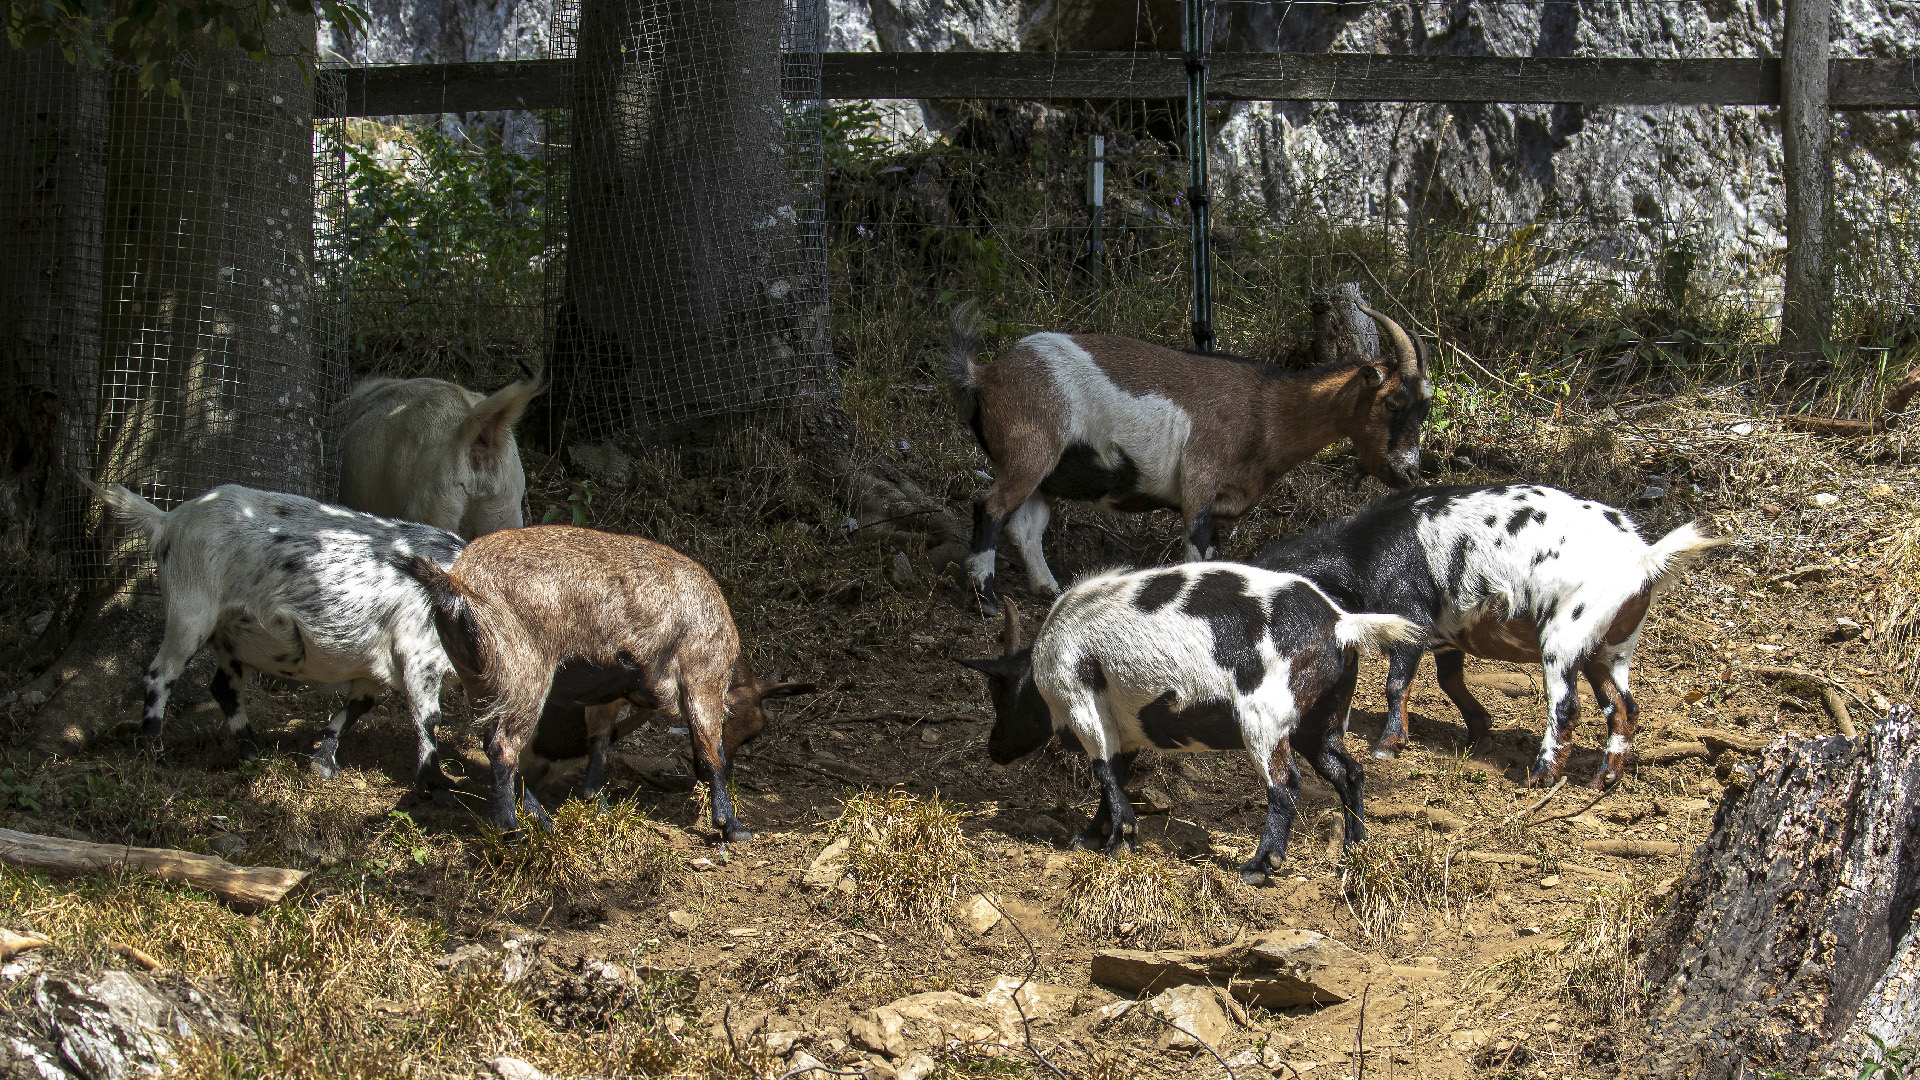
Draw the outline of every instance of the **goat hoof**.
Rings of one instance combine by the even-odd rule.
[[[736,822],[728,825],[722,831],[723,843],[740,843],[751,842],[754,838],[754,834],[742,825]]]
[[[1475,757],[1487,757],[1495,752],[1495,743],[1491,735],[1482,735],[1473,740],[1470,752]]]
[[[1372,757],[1377,760],[1391,760],[1397,757],[1397,750],[1393,748],[1388,748],[1383,747],[1372,750]]]
[[[1244,884],[1250,886],[1263,886],[1271,881],[1269,871],[1264,867],[1252,867],[1244,865],[1238,868],[1240,881]]]
[[[1552,770],[1537,767],[1530,771],[1524,783],[1525,787],[1531,789],[1552,783],[1556,778]]]

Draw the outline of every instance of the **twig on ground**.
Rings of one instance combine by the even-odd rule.
[[[1562,820],[1577,817],[1591,809],[1618,787],[1625,774],[1617,776],[1602,789],[1600,793],[1578,810],[1571,813],[1556,815],[1529,821],[1523,827],[1528,828],[1558,820]]]
[[[1222,1067],[1230,1080],[1238,1080],[1231,1066],[1213,1046],[1196,1034],[1166,1019],[1155,1014],[1149,1009],[1143,1013],[1149,1018],[1191,1038],[1210,1053]]]
[[[1548,804],[1567,785],[1567,779],[1563,774],[1548,793],[1514,818],[1529,817]]]
[[[1064,1072],[1039,1051],[1033,1040],[1030,1020],[1027,1016],[1019,996],[1021,990],[1031,983],[1033,974],[1037,972],[1039,964],[1037,951],[1023,928],[1019,926],[992,896],[982,890],[980,895],[1020,937],[1029,954],[1029,967],[1020,984],[1015,987],[1011,995],[1012,1002],[1021,1021],[1027,1050],[1060,1080],[1070,1080]]]
[[[1364,987],[1356,1024],[1354,1057],[1355,1061],[1354,1080],[1362,1080],[1364,1069],[1364,1057],[1365,1051],[1363,1037],[1367,1002],[1370,990],[1370,986]]]

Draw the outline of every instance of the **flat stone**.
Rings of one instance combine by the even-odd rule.
[[[1199,1049],[1202,1044],[1217,1049],[1231,1031],[1232,1025],[1221,1003],[1221,991],[1214,987],[1199,985],[1184,985],[1165,990],[1145,1003],[1148,1012],[1167,1023],[1157,1026],[1156,1044],[1165,1049]]]
[[[535,1066],[521,1059],[509,1056],[499,1056],[489,1062],[490,1069],[502,1080],[548,1080],[548,1075]]]
[[[842,836],[829,843],[812,862],[803,875],[802,882],[805,887],[820,890],[832,889],[846,876],[845,869],[846,856],[850,845],[850,837]]]
[[[996,906],[983,894],[976,894],[959,904],[957,913],[962,924],[977,936],[985,935],[1002,920],[1003,916]]]
[[[1374,962],[1337,941],[1311,931],[1283,930],[1264,934],[1211,950],[1097,950],[1092,958],[1091,981],[1132,992],[1153,991],[1189,984],[1230,987],[1233,996],[1242,1003],[1273,1009],[1312,1005],[1336,1005],[1358,995],[1374,973]]]

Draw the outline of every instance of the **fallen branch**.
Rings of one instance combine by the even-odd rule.
[[[1590,852],[1621,857],[1664,857],[1678,854],[1681,848],[1677,842],[1667,841],[1625,840],[1613,839],[1580,842],[1580,847]]]
[[[1899,413],[1905,410],[1908,402],[1920,389],[1920,369],[1916,369],[1889,392],[1883,405],[1881,418],[1872,422],[1866,421],[1792,415],[1783,418],[1785,427],[1818,435],[1842,438],[1864,437],[1889,431],[1897,426]]]
[[[1693,758],[1710,761],[1713,755],[1705,743],[1698,741],[1687,741],[1661,744],[1637,751],[1638,762],[1643,765],[1660,765]]]
[[[1856,737],[1857,733],[1844,700],[1839,694],[1837,682],[1830,677],[1804,668],[1788,666],[1743,664],[1742,669],[1764,677],[1784,681],[1796,681],[1811,686],[1818,694],[1826,711],[1841,733],[1849,737]],[[1749,749],[1756,753],[1772,740],[1764,740]]]
[[[1468,851],[1461,854],[1469,860],[1489,864],[1535,869],[1541,866],[1541,860],[1532,856]],[[1594,868],[1560,862],[1556,868],[1557,872],[1616,881],[1619,875]]]
[[[169,849],[93,843],[0,829],[0,862],[62,874],[81,874],[122,867],[132,868],[164,879],[189,884],[209,891],[234,904],[259,907],[275,903],[309,876],[307,872],[268,867],[239,867],[218,858]]]
[[[1773,736],[1761,734],[1746,734],[1715,728],[1692,728],[1676,731],[1677,735],[1704,743],[1711,747],[1718,746],[1744,753],[1757,753],[1765,749],[1773,740]]]
[[[164,966],[160,961],[149,954],[138,948],[124,943],[115,942],[110,945],[117,954],[148,971],[160,971]]]
[[[54,943],[47,938],[31,935],[20,935],[5,929],[0,929],[0,962],[5,962],[25,952],[39,948],[49,947]]]

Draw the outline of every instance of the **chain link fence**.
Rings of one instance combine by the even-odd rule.
[[[167,509],[226,481],[325,499],[333,484],[334,413],[344,382],[341,233],[315,192],[341,187],[338,135],[312,127],[315,90],[294,60],[257,64],[238,50],[205,46],[174,63],[185,101],[139,91],[132,71],[77,72],[56,54],[24,55],[0,48],[0,200],[7,214],[0,235],[0,274],[10,310],[0,374],[13,415],[26,415],[41,465],[9,475],[20,504],[5,507],[9,528],[38,530],[64,584],[82,592],[121,585],[145,563],[137,545],[103,524],[73,477],[122,483]],[[287,19],[270,29],[270,45],[284,57],[311,46],[312,23]]]
[[[574,59],[570,112],[549,126],[549,180],[560,197],[549,201],[548,298],[553,344],[545,425],[570,437],[591,440],[619,434],[657,436],[703,418],[828,399],[834,393],[834,368],[829,344],[819,61],[825,15],[824,0],[753,0],[722,5],[681,0],[566,0],[555,5],[551,54]]]

